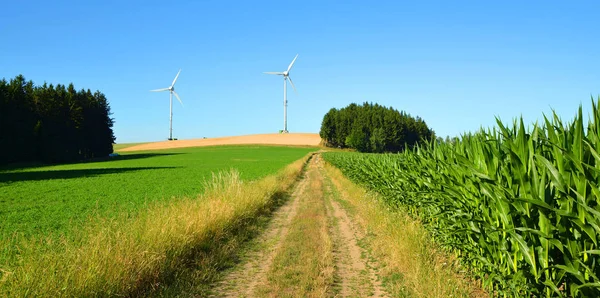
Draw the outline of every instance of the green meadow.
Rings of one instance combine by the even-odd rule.
[[[118,157],[94,162],[24,168],[0,168],[0,237],[7,239],[14,238],[48,236],[53,237],[62,235],[68,238],[72,230],[99,216],[104,218],[118,215],[131,216],[152,202],[168,200],[178,200],[197,197],[203,190],[205,180],[217,172],[235,169],[239,172],[243,181],[255,180],[276,172],[315,149],[307,148],[262,146],[220,146],[216,147],[189,148],[123,153]]]

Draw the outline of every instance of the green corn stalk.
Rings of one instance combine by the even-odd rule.
[[[583,117],[581,105],[573,121],[565,123],[554,113],[528,130],[521,119],[508,125],[497,119],[497,127],[462,136],[456,143],[431,143],[397,154],[369,154],[329,152],[323,155],[325,160],[339,168],[351,179],[382,194],[390,205],[401,205],[424,223],[433,237],[448,250],[454,252],[470,270],[493,293],[506,296],[589,297],[600,297],[600,248],[597,243],[600,232],[600,112],[596,101],[592,99],[592,114],[586,127]]]

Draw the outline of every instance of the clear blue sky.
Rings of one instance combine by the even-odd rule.
[[[422,117],[439,136],[454,135],[494,125],[494,115],[508,121],[521,115],[530,123],[554,108],[564,119],[571,119],[580,103],[589,111],[590,97],[600,95],[600,1],[423,1],[222,1],[11,1],[3,3],[0,12],[0,76],[9,79],[20,73],[37,83],[74,83],[76,88],[99,90],[108,96],[115,120],[114,130],[118,143],[163,140],[168,137],[169,113],[168,93],[150,93],[150,89],[168,87],[178,70],[183,69],[175,87],[186,107],[174,102],[174,137],[182,139],[277,132],[283,127],[282,77],[263,75],[262,71],[284,71],[296,53],[300,55],[291,73],[299,94],[288,88],[288,124],[290,132],[318,132],[323,115],[331,108],[368,101],[390,106]]]

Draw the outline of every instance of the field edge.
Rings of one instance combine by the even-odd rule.
[[[355,220],[365,231],[365,237],[361,240],[362,244],[381,265],[380,271],[384,289],[393,296],[404,297],[489,297],[487,293],[481,289],[477,282],[459,273],[460,269],[456,260],[442,250],[432,241],[430,236],[423,226],[400,209],[396,210],[385,204],[378,194],[367,190],[351,181],[337,168],[327,161],[324,166],[328,182],[336,186],[332,188],[338,191],[335,199]]]
[[[218,173],[208,185],[206,192],[195,200],[183,200],[170,205],[158,204],[150,208],[138,217],[126,222],[104,222],[88,227],[90,237],[81,243],[57,242],[61,249],[36,255],[35,242],[24,251],[21,265],[11,272],[0,270],[0,295],[21,295],[86,296],[101,293],[132,295],[150,293],[159,290],[181,272],[181,266],[199,266],[207,270],[209,281],[220,260],[219,248],[237,233],[244,233],[244,227],[258,215],[269,212],[280,196],[284,196],[297,179],[313,152],[276,173],[250,183],[243,183],[235,172]],[[199,253],[209,262],[194,262]],[[231,252],[236,248],[229,247]]]

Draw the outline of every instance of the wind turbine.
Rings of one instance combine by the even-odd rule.
[[[286,82],[289,78],[289,81],[295,92],[297,93],[297,91],[289,74],[290,71],[298,56],[298,53],[288,67],[286,71],[282,72],[263,72],[266,74],[276,75],[280,75],[283,76],[284,80],[284,128],[283,132],[288,134],[287,125],[287,82]]]
[[[180,69],[172,83],[170,87],[166,88],[151,90],[149,91],[154,92],[170,91],[170,125],[169,129],[170,129],[169,135],[169,139],[167,140],[172,140],[172,129],[173,103],[173,94],[178,99],[182,106],[183,106],[183,104],[179,96],[175,91],[174,86],[176,82],[181,71],[181,69]]]

